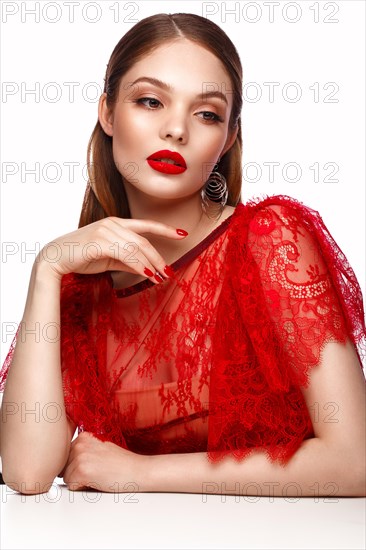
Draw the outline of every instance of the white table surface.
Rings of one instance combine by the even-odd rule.
[[[366,541],[365,532],[366,498],[340,498],[312,497],[294,498],[211,495],[176,493],[104,493],[93,491],[72,492],[57,478],[48,493],[36,495],[23,495],[12,490],[5,485],[1,485],[1,531],[0,548],[5,549],[150,549],[184,549],[188,548],[217,549],[364,549]]]

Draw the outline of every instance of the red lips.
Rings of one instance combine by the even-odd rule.
[[[148,160],[154,160],[159,161],[163,158],[167,158],[171,159],[180,166],[184,168],[187,168],[186,163],[184,159],[178,152],[174,152],[169,150],[161,150],[154,153],[148,157]]]

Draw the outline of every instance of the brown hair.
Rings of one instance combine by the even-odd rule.
[[[183,13],[157,14],[145,18],[132,27],[121,39],[115,47],[108,63],[105,78],[104,90],[107,94],[106,100],[108,107],[113,107],[117,100],[121,78],[139,59],[150,53],[164,43],[186,38],[206,48],[220,60],[230,76],[233,92],[233,103],[229,126],[229,131],[239,127],[236,141],[220,160],[218,171],[226,177],[228,189],[227,205],[234,206],[241,201],[241,188],[242,174],[241,165],[242,143],[240,114],[242,106],[242,69],[238,52],[229,38],[221,28],[211,21],[196,14]],[[123,182],[123,177],[117,169],[114,161],[112,149],[112,137],[106,134],[98,120],[90,138],[87,151],[87,162],[88,180],[79,221],[79,228],[111,215],[130,219],[128,201]]]

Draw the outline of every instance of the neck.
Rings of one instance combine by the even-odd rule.
[[[176,254],[189,249],[206,236],[207,232],[214,228],[221,221],[210,218],[206,215],[202,209],[200,192],[188,197],[181,198],[174,200],[170,199],[166,200],[159,198],[155,198],[142,192],[126,182],[125,187],[128,199],[131,218],[136,219],[145,219],[157,221],[174,227],[183,229],[188,232],[188,236],[179,241],[150,233],[148,235],[149,242],[158,249],[160,253],[168,255]]]

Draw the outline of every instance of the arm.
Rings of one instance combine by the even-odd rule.
[[[300,447],[285,466],[270,462],[263,451],[256,449],[242,462],[227,459],[218,464],[209,464],[205,452],[197,453],[158,455],[146,457],[145,471],[147,478],[140,490],[149,491],[266,496],[295,497],[308,496],[351,497],[366,496],[366,406],[365,382],[353,345],[348,341],[346,345],[330,342],[323,348],[321,364],[311,370],[309,387],[302,390],[313,421],[315,437],[304,440]]]
[[[15,490],[22,492],[46,492],[67,460],[72,436],[72,424],[68,423],[65,411],[60,363],[60,279],[50,272],[45,262],[35,263],[31,275],[27,298],[15,349],[4,392],[1,410],[1,449],[3,476],[5,483]]]

